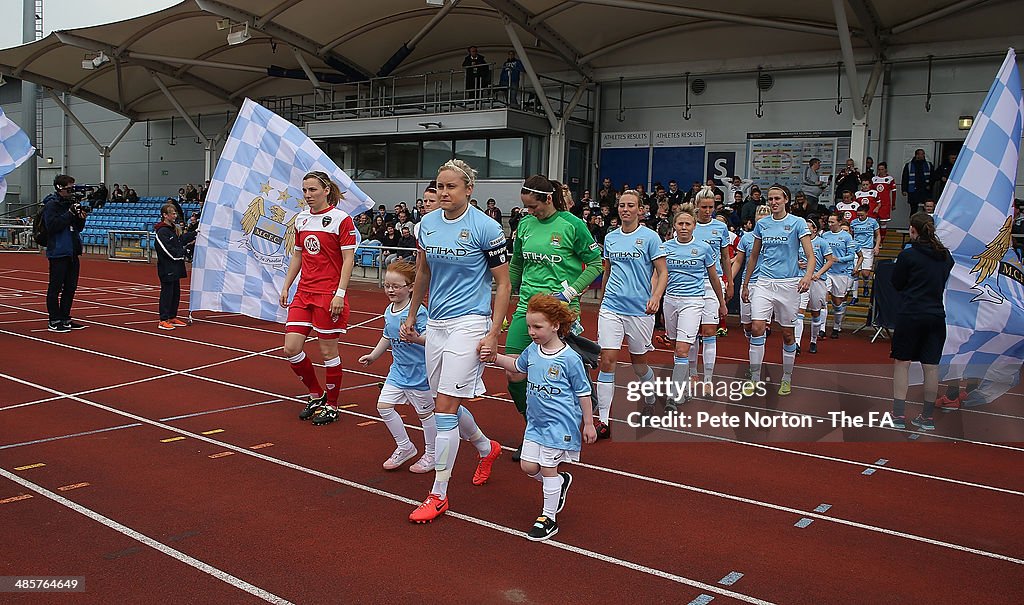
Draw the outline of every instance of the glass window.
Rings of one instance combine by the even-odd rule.
[[[478,171],[478,178],[488,178],[486,157],[487,155],[487,139],[479,139],[477,140],[468,140],[456,141],[455,146],[455,159],[461,159]]]
[[[523,138],[507,138],[490,140],[490,144],[488,160],[489,178],[523,178]]]
[[[387,174],[388,178],[417,178],[419,174],[420,161],[419,160],[419,152],[420,146],[418,142],[396,142],[398,143],[388,143]]]
[[[385,174],[386,154],[386,145],[383,143],[360,143],[357,148],[356,174],[352,177],[355,179],[377,179],[384,178]]]
[[[355,167],[356,153],[356,145],[348,143],[328,143],[326,147],[327,154],[336,164],[348,174],[352,175]]]
[[[421,177],[429,179],[435,178],[439,167],[452,158],[452,142],[447,140],[442,141],[427,141],[423,142],[422,152]]]
[[[526,174],[530,175],[535,174],[543,174],[547,171],[542,168],[542,164],[544,155],[543,142],[542,138],[537,136],[527,136],[527,159]]]

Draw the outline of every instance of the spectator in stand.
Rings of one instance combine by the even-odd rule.
[[[187,202],[187,198],[185,188],[179,188],[177,198],[178,203]]]
[[[1014,212],[1014,217],[1012,225],[1013,247],[1018,257],[1019,261],[1024,262],[1024,200],[1019,199],[1015,199],[1013,208]]]
[[[590,218],[588,225],[589,230],[594,239],[598,244],[603,246],[604,238],[606,232],[605,230],[603,218],[600,214],[593,214]]]
[[[92,193],[89,194],[88,199],[92,208],[102,208],[109,196],[109,191],[103,182],[100,182]]]
[[[499,82],[501,90],[505,92],[507,104],[512,107],[518,107],[518,93],[521,75],[525,69],[522,63],[516,56],[515,51],[510,50],[505,61],[502,66]]]
[[[641,197],[640,202],[643,204],[647,204],[651,196],[645,192],[645,185],[641,183],[637,183],[634,189],[636,190]]]
[[[901,190],[907,198],[911,216],[917,213],[921,204],[929,198],[934,174],[934,167],[926,158],[924,150],[919,148],[915,152],[914,158],[904,166],[901,185]]]
[[[865,161],[865,170],[861,172],[861,177],[867,176],[869,180],[874,178],[875,174],[874,169],[874,162],[872,157],[868,156]]]
[[[683,203],[693,203],[694,199],[696,195],[702,188],[702,184],[698,181],[693,181],[691,185],[691,189],[684,194],[683,199]]]
[[[934,215],[936,204],[935,200],[931,199],[926,199],[922,206],[922,211],[930,216]]]
[[[509,222],[510,232],[514,233],[517,229],[519,222],[521,218],[522,211],[520,207],[513,207],[510,211],[509,218]]]
[[[754,183],[753,179],[741,179],[737,174],[730,177],[722,177],[720,180],[724,188],[726,199],[732,200],[737,192],[741,193],[744,199],[747,197]]]
[[[119,184],[115,183],[113,190],[110,194],[109,198],[111,202],[123,202],[125,199],[125,194],[120,188]]]
[[[763,204],[761,190],[755,186],[751,190],[750,196],[743,204],[741,212],[741,222],[744,223],[748,220],[752,220],[755,218],[756,210],[759,206]]]
[[[139,201],[139,197],[134,189],[127,189],[126,194],[126,201],[129,203],[136,203]]]
[[[469,204],[475,208],[479,209],[478,201],[475,199],[471,199]]]
[[[489,69],[486,60],[483,55],[479,54],[476,46],[469,46],[467,55],[464,59],[462,65],[465,69],[465,80],[466,98],[473,99],[480,97],[482,95],[482,91],[489,82]]]
[[[375,214],[375,217],[378,216],[382,218],[385,223],[393,222],[394,220],[393,215],[389,214],[384,204],[380,204]]]
[[[389,265],[400,257],[400,252],[394,249],[399,246],[400,233],[396,230],[394,225],[388,224],[385,230],[385,234],[381,240],[382,250],[382,254],[384,257],[383,267]]]
[[[619,215],[615,215],[610,217],[606,228],[606,234],[619,228],[620,226],[620,220],[618,216]]]
[[[396,222],[395,226],[396,232],[401,233],[403,228],[408,227],[411,231],[414,224],[409,215],[408,211],[405,208],[398,210]]]
[[[502,223],[503,216],[500,210],[496,206],[496,200],[490,197],[486,202],[486,208],[485,213],[491,218],[500,224]]]
[[[399,248],[405,248],[409,250],[399,250],[395,252],[399,258],[410,261],[415,259],[417,244],[415,237],[413,236],[411,227],[403,227],[399,238],[397,244]]]
[[[357,228],[360,234],[361,240],[365,241],[372,239],[373,225],[367,213],[363,213],[358,216],[357,223]]]
[[[599,204],[603,206],[613,206],[616,202],[615,189],[610,177],[604,177],[598,193],[599,199]]]
[[[669,199],[670,205],[674,203],[682,203],[684,198],[684,193],[679,188],[676,180],[671,179],[668,184],[669,187],[666,193]]]
[[[594,214],[592,208],[584,208],[580,216],[581,220],[585,223],[589,225],[591,217]]]
[[[412,220],[416,223],[420,221],[425,213],[425,207],[423,199],[417,199],[413,210],[411,216]]]
[[[840,194],[844,191],[856,192],[859,188],[860,178],[860,174],[855,165],[855,161],[851,158],[846,161],[846,165],[837,176],[836,193]]]
[[[193,202],[198,201],[199,197],[198,191],[193,184],[189,183],[186,186],[185,191],[186,201]]]
[[[803,170],[801,177],[801,189],[804,193],[807,200],[808,207],[810,212],[814,212],[818,211],[819,197],[823,191],[827,188],[827,182],[822,182],[819,172],[821,165],[821,160],[818,158],[812,158]]]
[[[593,199],[591,195],[591,191],[589,189],[584,191],[580,201],[580,208],[593,208],[597,206],[597,202]]]
[[[210,182],[208,179],[205,184],[201,190],[199,200],[202,203],[206,201],[206,197],[210,187]]]
[[[939,167],[935,185],[934,199],[939,199],[950,177],[958,155],[956,152],[948,154],[945,162]]]
[[[375,215],[373,220],[372,239],[379,242],[383,240],[386,235],[388,226],[383,215],[378,214]]]
[[[808,201],[806,195],[803,191],[798,191],[794,197],[794,201],[789,212],[792,214],[804,218],[811,214],[810,210],[808,206]]]

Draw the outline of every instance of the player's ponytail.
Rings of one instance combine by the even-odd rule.
[[[934,220],[932,216],[924,212],[918,212],[910,217],[910,226],[914,228],[918,236],[916,241],[925,245],[938,252],[944,253],[948,253],[947,249],[941,242],[936,234]]]
[[[556,211],[563,211],[567,210],[567,204],[564,195],[565,191],[559,182],[550,180],[545,176],[540,174],[536,174],[527,178],[524,182],[521,192],[523,195],[527,195],[540,202],[545,202],[549,196]]]

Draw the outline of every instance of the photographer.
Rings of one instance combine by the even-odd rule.
[[[43,218],[47,234],[46,256],[49,262],[49,283],[47,292],[48,330],[52,332],[64,333],[87,327],[72,321],[70,313],[79,278],[80,264],[79,257],[83,251],[80,233],[85,225],[86,211],[80,204],[81,196],[76,194],[74,177],[59,174],[54,180],[55,191],[44,198]]]

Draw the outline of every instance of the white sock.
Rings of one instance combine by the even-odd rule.
[[[689,359],[685,357],[682,358],[677,356],[674,359],[672,376],[673,386],[673,392],[672,396],[678,401],[682,401],[686,392],[689,374]]]
[[[698,360],[698,353],[700,345],[700,338],[698,337],[691,346],[688,355],[690,376],[697,376]]]
[[[717,347],[717,336],[707,336],[703,338],[703,372],[705,382],[709,382],[713,380],[713,373],[716,361]]]
[[[824,324],[821,322],[822,312],[820,311],[813,314],[810,327],[811,331],[810,336],[810,342],[813,344],[817,342],[819,332]]]
[[[459,406],[457,413],[460,436],[464,439],[473,443],[481,457],[489,455],[491,451],[491,444],[489,438],[486,437],[479,428],[473,416],[469,410],[463,406]]]
[[[438,432],[436,442],[435,471],[435,478],[431,492],[443,498],[446,498],[447,489],[457,455],[460,441],[459,436],[458,417],[454,414],[448,414],[436,413]]]
[[[598,415],[601,422],[608,424],[610,420],[610,410],[615,392],[614,373],[610,372],[599,372],[596,386],[598,399]]]
[[[433,456],[435,453],[435,446],[438,433],[436,422],[435,414],[431,412],[426,416],[420,418],[424,436],[424,448],[425,454]]]
[[[755,382],[760,381],[761,372],[761,368],[763,361],[764,353],[765,335],[759,336],[752,336],[750,340],[749,355],[751,374],[751,380]]]
[[[783,363],[783,375],[782,380],[791,381],[793,369],[795,364],[796,352],[796,342],[792,345],[783,344],[783,351],[782,355]]]
[[[827,303],[819,313],[819,319],[818,323],[819,329],[818,331],[822,331],[827,324],[828,313],[827,308]]]
[[[391,407],[378,407],[378,413],[392,435],[398,447],[405,450],[411,449],[415,449],[411,442],[407,431],[400,415]]]
[[[844,302],[835,308],[834,313],[833,328],[837,330],[841,329],[843,318],[845,314],[846,308],[847,303]]]
[[[553,477],[542,476],[544,502],[543,507],[543,514],[553,521],[555,520],[556,513],[563,480],[561,476],[557,475]]]
[[[804,330],[804,312],[797,312],[794,328],[795,336],[795,341],[798,346],[800,344]]]
[[[651,383],[654,378],[654,371],[647,365],[638,365],[634,364],[633,369],[639,383],[642,384]],[[653,405],[655,402],[655,397],[652,389],[652,395],[643,397],[645,405]]]

